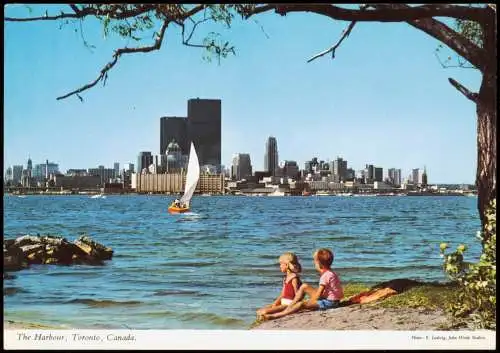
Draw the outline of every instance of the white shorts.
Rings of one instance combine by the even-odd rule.
[[[292,299],[282,298],[281,301],[281,305],[285,305],[287,306],[291,304],[293,300]]]

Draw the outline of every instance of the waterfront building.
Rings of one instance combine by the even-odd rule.
[[[383,180],[383,168],[379,167],[375,167],[374,170],[374,181],[382,182]]]
[[[197,99],[188,99],[187,135],[189,143],[193,141],[197,153],[200,165],[215,165],[219,173],[221,164],[221,100],[217,99]]]
[[[188,129],[188,121],[186,117],[180,117],[173,116],[169,117],[162,117],[160,120],[160,154],[165,156],[168,146],[171,141],[175,140],[180,147],[181,153],[187,155],[189,152]]]
[[[140,175],[143,171],[145,168],[147,172],[148,167],[153,163],[153,157],[150,151],[144,151],[139,153],[137,167],[137,171]]]
[[[239,153],[233,156],[233,161],[231,169],[231,176],[232,180],[239,180],[246,179],[250,176],[252,176],[252,168],[250,156],[248,153]]]
[[[346,171],[346,179],[344,180],[348,181],[351,181],[355,179],[355,170],[351,168],[348,168]]]
[[[32,176],[32,162],[31,158],[28,158],[27,165],[27,174],[26,174],[30,179]]]
[[[214,165],[207,164],[205,165],[200,166],[200,176],[201,174],[212,175],[218,175],[219,173],[218,171],[219,167]]]
[[[87,174],[87,170],[85,169],[68,169],[66,172],[66,176],[86,176]],[[50,172],[49,175],[51,174]]]
[[[13,178],[13,174],[12,167],[8,167],[5,174],[5,180],[6,184],[8,182],[12,182]]]
[[[114,177],[115,170],[111,168],[106,168],[102,165],[101,165],[97,167],[99,168],[89,168],[87,172],[89,176],[99,176],[100,178],[100,186],[104,186],[105,183],[109,183]]]
[[[131,173],[134,173],[134,164],[132,163],[125,163],[123,169]]]
[[[32,172],[32,177],[33,177],[35,181],[41,181],[48,180],[50,175],[53,174],[59,174],[59,167],[57,163],[50,163],[47,159],[46,162],[42,164],[36,164],[33,169]]]
[[[132,174],[131,183],[131,187],[139,193],[170,193],[179,194],[183,192],[185,182],[186,174],[184,171],[180,173],[148,174]],[[209,174],[201,173],[195,192],[196,193],[202,193],[215,194],[224,193],[224,176],[220,174],[213,175]]]
[[[264,166],[264,170],[269,172],[270,174],[274,176],[276,172],[276,168],[278,167],[278,154],[277,141],[275,137],[271,136],[267,140],[265,148]]]
[[[170,173],[177,173],[181,171],[181,169],[186,168],[188,160],[188,155],[183,153],[182,149],[175,139],[172,139],[168,145],[165,151],[165,155],[162,156],[162,163],[163,171]]]
[[[115,173],[114,174],[114,178],[119,178],[120,174],[120,171],[119,162],[114,162],[114,169]]]
[[[284,177],[288,177],[297,180],[299,176],[299,168],[296,161],[285,160],[282,170],[283,174]]]
[[[390,183],[395,186],[400,186],[401,184],[401,169],[391,168],[388,171],[388,178]]]
[[[23,165],[14,165],[12,168],[12,183],[15,185],[21,183],[22,174],[23,170]]]
[[[346,181],[347,167],[347,161],[344,161],[343,158],[337,157],[335,160],[330,163],[330,170],[332,174],[334,182]]]
[[[422,175],[422,179],[421,181],[422,187],[427,187],[428,183],[427,176],[426,168],[424,165],[424,170]]]
[[[56,173],[58,174],[51,174],[50,179],[52,180],[55,187],[66,189],[79,189],[80,191],[87,190],[93,190],[105,185],[101,181],[101,177],[98,175],[63,175]]]
[[[374,165],[370,164],[366,164],[365,169],[364,177],[366,185],[367,184],[369,184],[373,182],[375,175],[375,170]]]
[[[411,178],[411,182],[416,185],[417,184],[419,184],[420,171],[419,168],[415,168],[417,169],[412,169]]]

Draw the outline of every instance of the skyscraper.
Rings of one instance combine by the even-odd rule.
[[[183,154],[189,154],[189,145],[187,127],[187,118],[183,117],[162,117],[160,120],[160,154],[163,155],[166,153],[167,145],[174,140],[177,142],[181,149]]]
[[[275,137],[271,136],[267,140],[266,144],[264,166],[264,170],[268,172],[273,176],[274,176],[276,172],[276,168],[278,167],[278,155],[277,142]]]
[[[390,168],[389,170],[388,168],[388,178],[392,185],[397,186],[401,185],[401,169]]]
[[[137,167],[137,174],[141,174],[143,169],[145,168],[147,169],[153,162],[153,157],[150,151],[144,151],[139,153]]]
[[[115,170],[114,177],[117,178],[121,175],[120,174],[119,163],[117,162],[115,162],[114,165],[114,172]]]
[[[13,174],[12,181],[14,185],[16,185],[21,182],[23,167],[22,165],[14,165],[13,168]]]
[[[336,182],[344,181],[346,180],[347,168],[347,161],[344,161],[343,158],[337,157],[336,159],[332,161],[330,166],[330,170],[333,175],[335,183]]]
[[[411,179],[413,184],[415,184],[415,185],[419,183],[419,180],[420,172],[419,168],[415,168],[417,169],[412,169]]]
[[[187,134],[189,143],[193,142],[196,149],[200,165],[213,165],[217,167],[217,171],[220,172],[221,160],[221,100],[217,99],[197,99],[188,99]],[[183,153],[188,153],[188,151]]]
[[[237,180],[245,179],[249,176],[252,176],[252,169],[250,155],[245,153],[236,154],[233,158],[233,162],[231,170],[231,175],[232,179]]]
[[[371,165],[366,164],[365,169],[365,182],[368,183],[373,183],[375,176],[375,170],[374,166],[370,164]]]
[[[422,179],[421,183],[423,187],[426,187],[428,183],[428,182],[427,178],[428,180],[426,169],[425,165],[424,168],[424,170],[422,175]]]
[[[383,180],[383,168],[381,167],[375,167],[374,170],[374,181],[382,182]]]

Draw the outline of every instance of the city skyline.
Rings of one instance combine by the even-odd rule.
[[[413,168],[406,174],[402,170],[396,166],[389,167],[370,164],[365,164],[365,168],[352,168],[351,164],[347,169],[347,161],[339,156],[333,160],[321,159],[316,156],[312,156],[310,160],[305,161],[302,167],[298,161],[292,159],[282,160],[278,160],[277,167],[283,167],[289,162],[296,163],[299,171],[302,171],[306,169],[305,165],[313,159],[328,164],[328,169],[332,175],[339,175],[339,167],[334,163],[341,163],[343,166],[340,175],[344,175],[346,171],[352,170],[357,178],[358,172],[366,170],[368,179],[381,179],[375,177],[375,172],[378,168],[383,170],[381,178],[385,180],[386,178],[390,179],[395,177],[391,175],[391,171],[395,171],[397,174],[396,180],[402,181],[407,180],[417,180],[421,177],[422,172],[426,171],[426,166],[422,169],[419,167]],[[154,159],[159,156],[149,151],[142,151],[138,153],[136,168],[135,172],[144,168],[148,169],[149,164],[160,163],[159,159]],[[235,164],[235,158],[243,156],[246,160],[246,163],[252,175],[256,172],[266,172],[265,168],[259,171],[253,167],[254,163],[249,153],[233,153],[231,164],[223,165],[226,171],[231,177],[233,174],[233,167]],[[66,169],[64,174],[58,163],[49,162],[47,159],[45,163],[35,163],[35,167],[48,163],[63,175],[72,170],[91,170],[97,168],[72,168]],[[113,169],[117,175],[117,165],[119,171],[124,170],[129,170],[129,166],[135,163],[126,162],[122,164],[119,162],[113,162],[113,168],[108,168],[104,165],[98,165],[98,168]],[[4,179],[8,172],[13,173],[14,167],[22,167],[21,170],[29,169],[29,162],[33,163],[30,157],[28,157],[26,168],[24,168],[24,164],[16,164],[4,167]],[[266,149],[270,141],[272,141],[273,148],[277,149],[277,141],[273,136],[269,136],[266,142]],[[455,183],[433,183],[436,184],[470,184],[468,183]],[[267,150],[263,158],[267,158]],[[119,169],[119,165],[123,165],[123,168]],[[144,164],[148,164],[147,168]]]
[[[259,25],[237,25],[227,36],[237,46],[238,56],[224,59],[220,65],[202,62],[202,52],[181,45],[174,38],[161,51],[150,56],[126,56],[111,73],[105,87],[95,87],[83,95],[84,103],[77,98],[59,101],[54,98],[61,93],[93,78],[121,40],[113,37],[103,40],[100,24],[91,22],[85,25],[86,40],[99,48],[93,52],[82,44],[80,34],[58,28],[58,23],[5,23],[4,100],[4,166],[25,164],[29,153],[36,164],[48,159],[58,164],[62,170],[101,165],[112,167],[114,162],[135,163],[139,151],[159,152],[159,116],[185,116],[185,101],[193,97],[222,99],[221,164],[230,167],[232,154],[242,152],[251,154],[254,170],[263,170],[264,141],[271,135],[278,139],[280,161],[295,160],[301,168],[304,162],[314,156],[331,161],[338,155],[348,160],[354,170],[361,169],[366,163],[402,169],[404,178],[412,168],[426,165],[432,180],[438,183],[474,183],[477,163],[475,106],[449,85],[447,78],[453,77],[472,90],[478,90],[480,75],[475,70],[443,69],[433,54],[438,42],[402,24],[362,24],[342,47],[333,61],[326,57],[306,64],[310,56],[331,44],[332,33],[340,33],[346,24],[319,17],[298,14],[284,20],[274,16],[263,16],[259,21],[270,37],[266,39]],[[5,8],[7,15],[26,15],[26,9],[20,5]],[[144,67],[157,68],[154,75]]]

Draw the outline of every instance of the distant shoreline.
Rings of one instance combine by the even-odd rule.
[[[307,195],[280,195],[277,197],[322,197],[326,196],[335,197],[366,197],[389,196],[460,196],[477,197],[477,192],[464,192],[466,193],[454,192],[437,193],[427,192],[418,192],[396,193],[392,192],[386,193],[380,192],[382,193],[355,193],[347,195],[342,193],[336,194],[329,194],[323,193]],[[180,194],[152,193],[138,193],[134,192],[114,193],[101,193],[97,192],[93,193],[50,192],[13,193],[4,192],[4,196],[31,196],[35,195],[44,196],[91,196],[100,194],[105,195],[120,195],[125,196],[129,195],[136,196],[144,195],[153,196],[169,196],[174,197]],[[278,195],[259,195],[248,193],[250,194],[238,194],[226,193],[224,194],[196,194],[193,196],[232,196],[239,197],[244,196],[248,197],[265,196],[271,196],[275,197]]]

